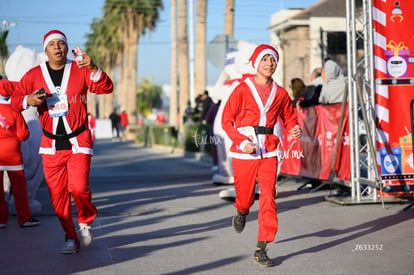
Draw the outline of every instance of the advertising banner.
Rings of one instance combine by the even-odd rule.
[[[414,96],[414,12],[414,1],[407,1],[373,0],[373,7],[374,44],[376,108],[376,140],[378,161],[380,168],[381,176],[384,186],[384,196],[412,196],[414,192],[414,172],[412,142],[412,133],[410,113],[410,103]]]
[[[340,179],[346,181],[350,181],[350,148],[349,139],[348,106],[346,107],[343,120],[342,127],[339,127],[340,113],[342,104],[335,104],[333,105],[322,105],[313,107],[303,108],[297,112],[300,126],[302,126],[303,134],[300,140],[291,139],[286,129],[284,129],[283,138],[283,145],[284,149],[282,167],[280,173],[283,174],[323,180],[328,180],[332,166],[337,132],[340,131],[340,137],[337,154],[335,169],[335,176]]]

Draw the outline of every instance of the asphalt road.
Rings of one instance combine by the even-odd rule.
[[[99,139],[95,145],[90,179],[94,202],[98,209],[98,216],[93,225],[94,241],[91,246],[74,255],[60,255],[59,250],[64,244],[64,234],[50,204],[46,184],[42,184],[37,195],[43,206],[40,226],[31,228],[19,228],[15,216],[10,217],[7,229],[0,230],[0,274],[192,274],[330,274],[414,274],[413,256],[414,252],[414,208],[403,212],[404,204],[386,204],[384,209],[381,204],[342,206],[323,199],[330,191],[324,190],[310,193],[308,188],[297,189],[303,182],[290,179],[278,187],[278,204],[279,230],[275,243],[269,244],[268,255],[277,263],[275,267],[265,269],[253,264],[253,253],[256,242],[258,203],[253,206],[247,220],[246,229],[238,235],[231,226],[231,217],[234,211],[232,202],[220,199],[218,193],[230,186],[214,185],[211,180],[212,174],[210,165],[206,162],[185,157],[178,151],[172,153],[170,149],[146,148],[129,142],[119,143]]]

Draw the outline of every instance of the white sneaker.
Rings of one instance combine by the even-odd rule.
[[[28,220],[22,225],[20,226],[23,227],[27,227],[38,226],[40,223],[40,221],[35,218],[31,217],[30,216],[29,220]]]
[[[79,233],[78,233],[81,246],[82,247],[86,247],[90,246],[93,240],[92,232],[91,230],[91,226],[88,224],[83,223],[79,223]]]
[[[78,251],[76,244],[74,239],[68,239],[65,243],[64,247],[60,250],[60,253],[63,254],[76,254]]]
[[[8,227],[6,225],[6,224],[0,224],[0,229]]]

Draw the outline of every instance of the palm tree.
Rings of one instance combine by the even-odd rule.
[[[185,110],[187,106],[187,102],[189,99],[189,79],[188,48],[187,25],[187,7],[186,0],[178,0],[178,39],[179,61],[179,110],[180,124],[182,124],[182,118]],[[183,132],[183,127],[180,127],[180,131]]]
[[[178,108],[177,103],[178,94],[177,93],[177,63],[177,26],[176,21],[177,13],[176,15],[177,9],[177,0],[171,0],[171,59],[171,63],[170,86],[170,100],[169,121],[170,125],[176,127],[178,126],[177,115]]]
[[[201,91],[205,90],[206,86],[206,24],[207,4],[207,0],[197,0],[196,3],[196,48],[195,71],[195,91],[200,93]]]
[[[119,54],[118,50],[120,47],[118,35],[116,33],[116,26],[113,24],[108,24],[108,20],[101,18],[94,20],[91,26],[92,32],[87,35],[87,41],[85,47],[85,51],[89,53],[93,58],[94,62],[104,69],[109,76],[114,80],[116,62]],[[108,118],[113,109],[113,102],[114,94],[98,95],[99,114],[99,118]],[[92,98],[91,103],[94,104],[93,96]],[[87,108],[91,110],[90,105]],[[92,109],[92,114],[94,110]]]
[[[234,10],[235,0],[226,0],[225,20],[225,27],[224,34],[227,35],[233,35],[234,25]]]
[[[118,30],[112,35],[119,34],[119,41],[122,46],[119,50],[121,54],[118,60],[119,83],[118,90],[118,103],[126,108],[128,114],[134,114],[136,110],[137,62],[137,55],[139,36],[149,30],[153,30],[159,17],[159,12],[162,7],[162,0],[127,0],[123,1],[115,0],[106,0],[104,7],[104,18],[116,26]],[[130,122],[135,123],[135,117],[131,117]]]
[[[6,40],[8,34],[8,30],[6,30],[0,32],[0,56],[1,60],[0,69],[0,74],[4,75],[4,71],[6,59],[8,56],[8,49],[7,45]]]

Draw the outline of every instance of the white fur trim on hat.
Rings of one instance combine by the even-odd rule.
[[[62,33],[59,31],[52,31],[45,35],[48,35],[44,38],[43,47],[44,45],[44,50],[46,50],[46,48],[49,42],[54,39],[59,39],[65,42],[66,46],[68,44],[67,41],[66,36]]]
[[[270,49],[265,49],[261,51],[258,55],[254,63],[254,68],[257,68],[258,66],[258,65],[264,56],[270,54],[275,58],[277,64],[278,60],[278,57],[275,52],[276,51],[274,51]]]

